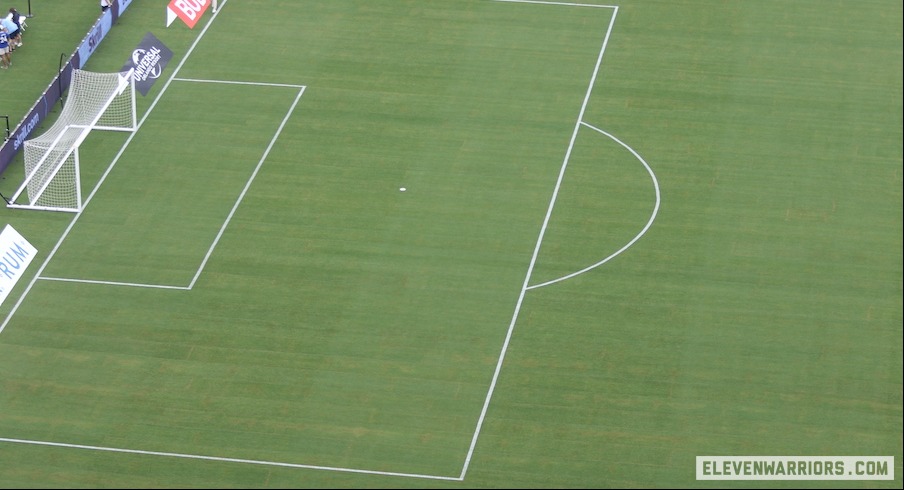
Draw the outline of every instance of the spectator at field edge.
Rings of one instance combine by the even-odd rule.
[[[102,12],[106,11],[107,10],[112,6],[112,0],[100,0],[100,7]]]
[[[6,30],[8,47],[10,51],[14,51],[16,46],[20,45],[19,34],[19,29],[17,25],[11,20],[7,17],[0,18],[0,23]]]
[[[5,26],[0,25],[0,68],[7,69],[11,66],[10,50],[9,40],[7,30]]]
[[[20,36],[24,31],[28,24],[25,21],[25,16],[18,12],[14,6],[13,8],[10,8],[7,17],[14,22],[19,29]]]
[[[16,28],[14,35],[10,35],[10,40],[11,46],[20,47],[22,46],[22,34],[24,31],[23,23],[25,18],[14,8],[10,8],[9,13],[6,18],[12,22]]]

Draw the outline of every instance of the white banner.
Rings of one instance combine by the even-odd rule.
[[[6,225],[0,236],[0,304],[3,303],[37,253],[36,249],[10,225]]]
[[[696,480],[894,480],[894,456],[696,456]]]

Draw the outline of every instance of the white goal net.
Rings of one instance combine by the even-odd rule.
[[[46,132],[24,143],[25,180],[9,201],[8,207],[17,208],[80,212],[83,206],[79,168],[79,146],[92,130],[136,131],[137,119],[135,103],[135,87],[132,71],[108,73],[98,73],[75,69],[72,74],[68,98],[58,118]]]

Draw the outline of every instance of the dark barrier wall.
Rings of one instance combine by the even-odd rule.
[[[21,149],[25,141],[47,116],[50,111],[70,85],[72,70],[82,68],[119,17],[134,0],[116,0],[111,8],[104,12],[98,19],[57,76],[53,79],[47,88],[28,113],[10,134],[10,138],[0,147],[0,175],[4,172]]]

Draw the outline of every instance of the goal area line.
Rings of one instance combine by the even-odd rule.
[[[307,87],[306,85],[226,80],[175,78],[172,81],[199,83],[225,84],[252,87],[256,86],[284,88],[297,90],[295,97],[269,142],[225,219],[219,227],[216,235],[196,269],[192,273],[189,283],[185,285],[177,284],[160,284],[126,281],[112,281],[83,278],[45,276],[39,273],[35,279],[77,283],[100,284],[114,286],[185,290],[191,290],[200,277],[209,259],[212,255],[220,239],[228,226],[250,187],[254,181],[289,119],[295,111],[299,102]],[[86,200],[86,204],[90,201],[90,197]]]

